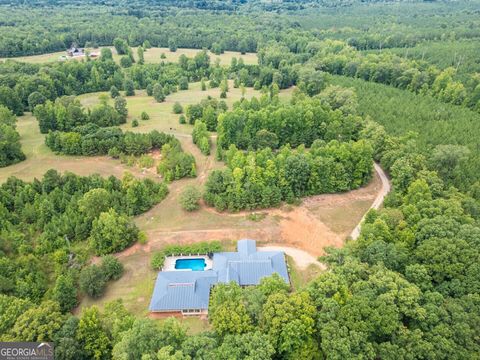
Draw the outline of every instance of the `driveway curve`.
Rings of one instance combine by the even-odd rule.
[[[284,252],[288,256],[292,257],[298,267],[302,270],[304,270],[313,264],[319,266],[322,270],[326,270],[326,266],[318,261],[316,258],[307,252],[296,248],[284,246],[280,246],[272,245],[271,246],[267,245],[268,246],[262,246],[257,248],[258,251],[280,251]]]
[[[350,236],[354,241],[360,236],[361,227],[366,215],[370,209],[378,210],[383,203],[384,199],[391,189],[391,185],[389,180],[383,169],[376,163],[374,163],[374,167],[381,180],[382,187],[374,201],[355,228],[353,230]]]

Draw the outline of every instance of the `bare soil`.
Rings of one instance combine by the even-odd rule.
[[[149,224],[146,230],[149,241],[146,245],[137,244],[116,255],[121,258],[127,257],[138,252],[148,253],[160,249],[169,244],[188,244],[194,242],[215,240],[228,241],[234,241],[243,238],[255,239],[261,245],[282,245],[301,249],[316,257],[324,254],[324,248],[329,246],[338,247],[342,246],[348,236],[373,202],[382,184],[376,174],[370,184],[363,188],[345,193],[339,194],[327,194],[307,198],[298,206],[285,205],[279,209],[269,209],[260,211],[267,216],[261,221],[248,220],[247,215],[254,212],[226,213],[220,213],[204,205],[197,213],[189,214],[185,212],[181,213],[182,221],[178,224],[161,221]],[[175,205],[169,206],[169,199],[167,199],[145,215],[146,218],[159,212],[163,213],[172,212]],[[178,192],[174,188],[169,197],[178,197]],[[211,226],[201,226],[207,222]]]

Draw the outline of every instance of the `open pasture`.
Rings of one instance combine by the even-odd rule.
[[[152,47],[144,52],[144,57],[145,63],[159,63],[163,61],[168,62],[178,62],[179,57],[183,54],[190,58],[195,56],[202,49],[178,49],[174,52],[172,52],[167,48]],[[256,53],[250,53],[242,54],[238,52],[227,51],[222,54],[218,55],[208,51],[212,63],[219,59],[221,65],[230,65],[232,58],[242,58],[245,64],[249,65],[258,64],[258,59]],[[36,55],[26,56],[10,58],[8,59],[24,62],[36,64],[57,62],[66,60],[60,60],[62,56],[66,56],[66,51],[62,51],[58,52]],[[121,55],[118,55],[113,47],[110,47],[113,53],[114,60],[119,63]],[[133,54],[136,61],[138,60],[137,48],[132,48]],[[87,51],[91,53],[95,51],[99,53],[101,48],[96,49],[88,48]],[[79,57],[77,58],[70,58],[66,61],[86,59],[83,57]],[[8,58],[0,58],[0,61],[6,61]],[[161,58],[162,54],[164,54],[165,58]]]

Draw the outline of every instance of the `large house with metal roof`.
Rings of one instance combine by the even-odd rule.
[[[290,283],[284,252],[278,251],[257,251],[255,240],[240,240],[237,244],[237,252],[222,252],[213,254],[213,261],[204,259],[212,264],[204,265],[207,269],[198,271],[196,266],[191,269],[186,269],[182,266],[181,270],[176,266],[168,271],[159,271],[149,308],[152,313],[162,313],[166,315],[196,315],[207,314],[211,288],[218,283],[228,283],[233,281],[242,286],[258,285],[261,279],[276,273],[282,277],[286,283]],[[174,259],[177,263],[181,261],[204,261],[198,258],[190,260],[186,257]]]

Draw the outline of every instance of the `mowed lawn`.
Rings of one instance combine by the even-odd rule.
[[[167,48],[152,48],[145,50],[144,55],[145,63],[160,63],[161,61],[170,62],[177,62],[180,56],[183,54],[190,58],[194,57],[199,52],[203,50],[197,49],[178,49],[174,52],[172,52]],[[221,65],[230,65],[232,58],[242,58],[245,64],[249,65],[258,64],[258,59],[256,53],[249,53],[243,54],[236,52],[227,51],[220,55],[213,54],[212,52],[208,51],[212,63],[219,59]],[[10,59],[22,62],[32,63],[36,64],[58,62],[62,56],[66,56],[66,51],[57,52],[37,55],[10,58]],[[114,60],[118,63],[121,56],[117,54],[114,48],[110,47],[114,56]],[[132,48],[135,60],[138,60],[137,48]],[[95,52],[100,52],[101,48],[96,49],[87,49],[90,53]],[[74,60],[81,60],[85,57],[79,57]],[[164,59],[160,58],[162,54],[166,55]],[[0,58],[0,61],[5,61],[7,58]]]

